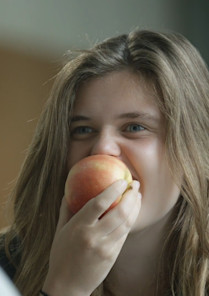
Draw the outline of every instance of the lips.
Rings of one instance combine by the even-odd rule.
[[[136,173],[134,172],[132,172],[134,171],[129,168],[129,169],[131,173],[133,181],[134,180],[139,181],[139,178],[138,178]]]

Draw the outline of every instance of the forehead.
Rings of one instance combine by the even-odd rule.
[[[85,112],[98,112],[102,110],[109,110],[110,113],[113,110],[117,111],[118,113],[123,112],[125,108],[127,112],[135,110],[142,108],[147,110],[145,111],[160,112],[157,103],[157,97],[154,86],[152,82],[144,79],[141,75],[138,75],[130,71],[124,70],[125,71],[115,72],[109,73],[102,77],[92,79],[82,84],[79,88],[76,97],[74,108],[74,113]]]

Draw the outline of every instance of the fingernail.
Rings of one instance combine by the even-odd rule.
[[[139,190],[140,185],[139,181],[135,180],[133,182],[136,189]]]
[[[121,184],[121,187],[125,189],[126,189],[128,184],[126,180],[120,180]]]

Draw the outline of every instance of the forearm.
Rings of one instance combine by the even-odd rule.
[[[59,296],[63,295],[74,296],[90,296],[90,295],[85,293],[84,295],[83,293],[76,291],[78,292],[74,291],[68,291],[66,295],[66,293],[64,294],[60,292],[59,293],[58,295],[58,291],[52,292],[52,294],[49,294],[44,291],[46,290],[41,290],[39,294],[39,296]]]

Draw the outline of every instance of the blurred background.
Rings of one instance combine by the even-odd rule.
[[[104,39],[122,33],[126,33],[135,28],[165,31],[177,31],[185,35],[199,50],[205,60],[209,65],[209,0],[73,0],[0,0],[0,228],[9,225],[11,215],[10,211],[11,205],[8,206],[8,197],[19,171],[43,106],[48,97],[53,82],[53,78],[60,68],[65,52],[70,49],[87,48]]]

